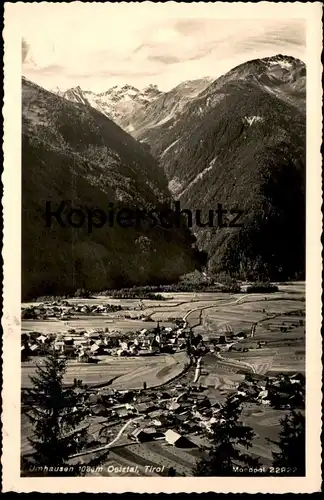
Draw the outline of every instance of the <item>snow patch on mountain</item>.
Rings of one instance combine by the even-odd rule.
[[[86,90],[82,90],[79,86],[63,92],[59,90],[54,91],[56,94],[72,102],[89,105],[106,116],[114,121],[123,128],[127,129],[130,133],[133,129],[129,122],[131,116],[138,111],[142,109],[159,97],[162,93],[156,85],[150,85],[142,90],[140,90],[130,85],[118,86],[116,85],[104,92],[96,93]]]
[[[180,139],[176,139],[173,143],[168,146],[163,153],[162,152],[161,158],[176,144],[179,140]]]
[[[281,68],[286,69],[291,69],[292,65],[292,63],[291,62],[284,59],[282,60],[278,60],[268,61],[268,64],[273,65],[279,65]]]
[[[244,122],[246,123],[250,126],[254,123],[259,122],[263,122],[263,118],[259,116],[249,116],[248,118],[246,115],[243,119],[243,124]]]
[[[169,181],[168,186],[169,190],[173,196],[178,196],[178,195],[183,189],[183,182],[178,178],[176,177]]]
[[[188,190],[194,185],[201,180],[202,180],[205,175],[213,168],[216,158],[214,158],[210,163],[208,167],[206,167],[203,171],[199,173],[195,179],[189,183],[187,187],[179,194],[179,197],[183,196],[184,193]]]

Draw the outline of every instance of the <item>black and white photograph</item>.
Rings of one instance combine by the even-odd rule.
[[[310,218],[308,182],[310,168],[319,173],[322,165],[308,162],[308,109],[310,52],[306,43],[310,20],[293,14],[293,4],[270,5],[273,15],[251,15],[255,5],[247,4],[225,15],[220,5],[199,3],[44,3],[19,3],[21,169],[15,185],[20,193],[21,291],[19,330],[20,372],[20,478],[26,480],[81,478],[105,479],[126,478],[226,478],[231,482],[263,480],[270,494],[274,478],[307,478],[306,450],[308,409],[305,402],[313,383],[309,381],[312,359],[306,359],[309,337],[319,338],[320,331],[309,327],[307,259],[313,259],[309,241],[317,241],[313,261],[320,252],[320,233],[308,240]],[[320,203],[315,210],[314,227],[320,215]],[[280,10],[290,7],[291,16],[282,15]]]

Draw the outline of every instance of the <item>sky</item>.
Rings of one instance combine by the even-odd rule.
[[[306,40],[306,23],[301,19],[278,15],[275,4],[271,4],[274,17],[264,16],[255,17],[257,11],[253,9],[254,17],[248,16],[251,10],[238,13],[237,8],[231,10],[232,15],[224,14],[219,4],[191,4],[168,2],[164,4],[148,2],[142,3],[95,4],[75,2],[68,4],[43,3],[37,4],[20,3],[20,25],[22,40],[22,72],[25,77],[50,90],[71,88],[79,85],[82,89],[102,92],[115,85],[131,84],[139,89],[154,83],[165,92],[183,81],[207,76],[218,77],[237,65],[248,60],[280,54],[295,56],[305,61]]]

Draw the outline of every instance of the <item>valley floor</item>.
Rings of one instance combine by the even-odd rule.
[[[119,358],[108,356],[95,365],[81,364],[70,361],[65,382],[71,383],[75,377],[81,378],[86,384],[103,386],[107,384],[116,389],[141,389],[145,380],[154,400],[154,390],[163,385],[163,390],[170,391],[178,384],[185,387],[195,381],[206,388],[206,393],[210,401],[221,402],[245,377],[245,373],[264,375],[305,372],[305,290],[304,283],[279,284],[279,292],[270,294],[182,293],[164,293],[166,300],[160,301],[101,298],[85,299],[84,302],[119,304],[130,309],[111,314],[107,317],[91,317],[62,321],[23,320],[22,332],[32,329],[42,332],[58,330],[64,332],[71,328],[87,325],[106,327],[115,331],[137,332],[141,327],[150,328],[158,322],[162,325],[168,325],[177,319],[184,320],[193,333],[201,334],[204,342],[209,346],[209,353],[202,358],[198,376],[194,366],[188,367],[188,359],[185,351],[148,357]],[[129,439],[129,429],[124,431],[125,420],[111,425],[111,439],[107,437],[106,444],[113,440],[109,453],[102,466],[89,471],[88,475],[118,476],[123,475],[166,475],[168,467],[174,467],[178,474],[189,476],[200,453],[199,445],[208,445],[206,438],[192,434],[187,435],[195,445],[192,449],[182,449],[171,445],[162,440],[145,443],[135,443]],[[246,403],[244,407],[243,418],[254,429],[256,436],[252,451],[266,466],[271,464],[271,450],[267,439],[277,439],[279,428],[279,420],[286,413],[260,404]],[[232,342],[216,352],[213,348],[213,336],[237,334],[239,332],[249,332],[247,337]],[[30,451],[27,438],[32,430],[26,416],[22,414],[21,447],[22,454]],[[30,386],[29,377],[35,370],[34,362],[24,362],[22,366],[22,388]],[[93,417],[90,423],[91,434],[95,437],[108,419]],[[122,467],[136,467],[136,471],[124,473]],[[152,323],[141,321],[140,317],[151,317]],[[135,319],[124,318],[126,312]],[[138,425],[129,421],[129,427]],[[89,456],[80,459],[85,462]]]

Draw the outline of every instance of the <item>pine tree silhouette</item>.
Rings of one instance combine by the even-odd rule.
[[[87,426],[85,421],[88,411],[85,405],[86,395],[81,396],[75,391],[75,387],[69,388],[63,388],[63,377],[66,370],[66,360],[59,357],[54,350],[46,357],[44,366],[36,366],[36,376],[30,378],[33,384],[33,388],[28,390],[28,395],[31,402],[30,411],[26,414],[33,426],[33,437],[28,439],[33,448],[32,461],[37,467],[44,466],[58,468],[67,464],[68,458],[72,455],[82,450],[88,441]],[[80,380],[76,385],[80,387]]]
[[[303,414],[293,409],[293,410],[280,421],[281,425],[281,431],[279,435],[279,440],[277,443],[280,449],[280,452],[273,452],[273,466],[276,467],[285,468],[285,475],[305,476],[305,418]]]
[[[218,415],[220,418],[218,423],[214,424],[213,429],[214,434],[212,438],[213,446],[205,457],[198,461],[193,471],[193,476],[225,476],[238,475],[234,468],[243,466],[256,467],[259,465],[259,461],[248,454],[240,451],[238,445],[242,446],[248,449],[252,446],[252,441],[255,435],[252,429],[239,420],[242,410],[241,401],[238,397],[229,396],[224,406]]]

